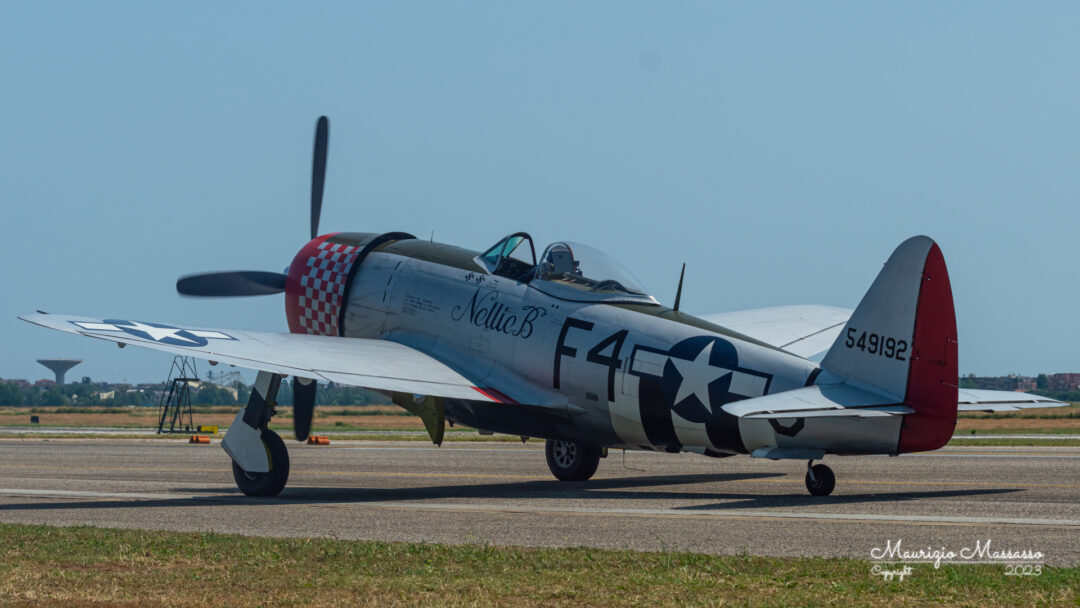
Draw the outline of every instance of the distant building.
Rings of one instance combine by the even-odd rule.
[[[977,389],[1007,391],[1022,392],[1036,389],[1036,378],[1014,375],[991,377],[977,377],[972,374],[963,378],[967,383],[972,385]]]
[[[1080,373],[1056,373],[1048,376],[1048,389],[1052,391],[1073,392],[1080,391]]]

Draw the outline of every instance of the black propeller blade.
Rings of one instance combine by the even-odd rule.
[[[257,271],[234,271],[198,274],[181,277],[176,284],[178,293],[187,296],[220,297],[266,295],[280,293],[285,290],[286,274]],[[327,157],[328,135],[328,120],[326,116],[318,118],[315,136],[312,173],[310,239],[317,238],[323,195]]]
[[[286,275],[279,273],[259,271],[230,271],[208,273],[184,276],[177,281],[176,288],[180,294],[188,296],[225,297],[236,296],[268,295],[284,292],[286,283]]]
[[[328,119],[325,115],[318,118],[315,136],[312,174],[310,239],[318,237],[318,227],[320,218],[326,168],[328,139]]]
[[[316,380],[311,380],[294,377],[292,385],[293,391],[293,415],[295,436],[298,441],[303,441],[307,439],[311,431],[317,384]]]

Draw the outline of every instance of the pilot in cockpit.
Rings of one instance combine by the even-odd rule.
[[[542,278],[549,280],[559,278],[581,277],[580,263],[574,259],[573,253],[569,246],[563,243],[557,243],[550,246],[541,266]]]

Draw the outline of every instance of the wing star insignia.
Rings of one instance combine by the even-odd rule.
[[[74,325],[89,332],[123,332],[140,339],[176,346],[189,347],[202,347],[207,345],[209,340],[235,340],[237,339],[221,331],[187,329],[159,323],[152,323],[115,319],[107,319],[100,322],[70,321]]]

